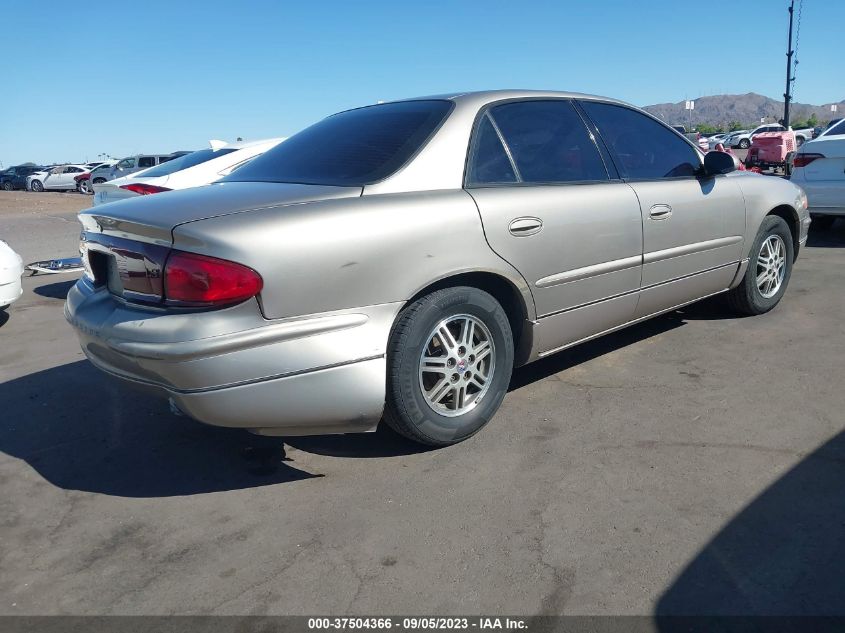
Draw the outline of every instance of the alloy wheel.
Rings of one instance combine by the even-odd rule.
[[[419,384],[426,402],[436,413],[449,417],[461,416],[476,407],[488,391],[495,368],[495,349],[492,335],[483,322],[474,316],[462,314],[449,317],[439,322],[431,331],[421,355],[419,365]]]
[[[770,235],[764,241],[758,254],[757,261],[756,279],[757,287],[763,297],[768,299],[777,294],[783,282],[786,270],[786,248],[782,238],[778,235]]]

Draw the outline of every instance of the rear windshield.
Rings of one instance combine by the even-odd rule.
[[[162,163],[145,171],[142,177],[158,177],[168,175],[183,170],[236,151],[234,148],[222,148],[217,150],[207,149],[197,151],[182,155]]]
[[[344,186],[361,186],[382,180],[402,167],[425,143],[451,110],[453,103],[443,100],[424,100],[375,105],[335,114],[305,129],[253,160],[224,179],[224,181],[262,181]]]
[[[845,134],[845,118],[834,125],[824,132],[825,136]]]

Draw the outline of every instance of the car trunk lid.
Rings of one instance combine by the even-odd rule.
[[[285,206],[319,200],[361,196],[361,188],[279,183],[258,183],[236,182],[219,184],[147,196],[137,196],[84,211],[78,216],[83,228],[80,249],[88,278],[97,286],[107,287],[112,294],[133,302],[160,303],[164,300],[163,278],[165,265],[172,246],[172,231],[177,226],[199,220],[265,208]]]

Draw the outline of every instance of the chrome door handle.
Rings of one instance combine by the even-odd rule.
[[[671,206],[664,204],[656,204],[651,207],[649,214],[649,218],[656,220],[668,219],[672,214],[672,210]]]
[[[520,237],[533,235],[542,230],[543,224],[541,219],[534,217],[521,217],[511,221],[509,225],[509,231],[512,235]]]

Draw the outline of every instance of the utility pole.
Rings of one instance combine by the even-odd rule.
[[[788,47],[787,54],[786,90],[784,94],[785,101],[783,123],[784,127],[789,128],[790,122],[790,106],[792,85],[792,57],[794,53],[792,46],[793,19],[794,5],[794,0],[790,0],[790,5],[788,9],[789,13]]]

